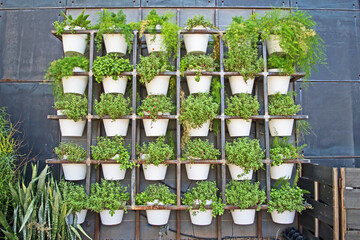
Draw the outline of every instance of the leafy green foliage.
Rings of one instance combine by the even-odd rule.
[[[90,16],[87,13],[85,16],[85,8],[76,19],[73,19],[72,15],[68,15],[68,17],[62,10],[61,13],[64,18],[64,21],[62,22],[57,21],[53,23],[53,24],[55,28],[57,36],[58,35],[60,35],[65,32],[65,27],[69,27],[69,31],[70,29],[72,33],[75,33],[74,27],[80,27],[85,29],[89,29],[91,26],[91,21],[86,19]]]
[[[302,110],[300,105],[295,105],[294,101],[292,97],[291,93],[284,95],[278,93],[269,97],[269,114],[272,115],[290,116],[294,115],[298,112]]]
[[[202,181],[196,183],[197,185],[198,186],[194,187],[184,194],[184,198],[182,200],[184,204],[189,205],[188,211],[195,209],[193,208],[199,208],[200,211],[206,211],[206,200],[210,201],[214,201],[211,205],[213,212],[213,216],[215,217],[218,215],[222,215],[224,211],[225,204],[222,203],[220,197],[218,198],[216,193],[220,190],[216,187],[216,183],[211,181]]]
[[[87,209],[88,205],[88,197],[86,194],[84,186],[76,184],[74,183],[63,180],[59,183],[59,187],[63,197],[63,201],[67,204],[67,206],[73,213],[78,212],[79,212],[84,209]]]
[[[93,72],[97,82],[101,83],[103,79],[103,77],[110,76],[115,80],[117,80],[119,75],[123,72],[130,71],[134,70],[133,69],[133,65],[130,64],[129,59],[122,58],[120,57],[115,53],[111,53],[104,56],[98,56],[94,62],[92,69]]]
[[[269,201],[268,206],[268,212],[272,212],[277,209],[278,213],[282,213],[285,211],[292,211],[296,210],[298,212],[305,210],[303,194],[305,193],[305,190],[300,189],[299,187],[295,185],[291,187],[289,183],[285,181],[279,189],[275,188],[272,188],[270,195],[271,200]]]
[[[301,153],[301,149],[307,146],[303,145],[299,147],[296,147],[294,143],[289,143],[289,139],[286,137],[282,138],[281,140],[277,137],[275,137],[272,143],[272,145],[270,149],[270,159],[273,160],[272,165],[273,166],[279,166],[284,162],[286,162],[286,160],[298,159],[303,157],[303,154]]]
[[[132,109],[129,105],[130,105],[130,100],[129,98],[125,98],[122,94],[101,94],[100,98],[100,102],[99,103],[96,99],[95,102],[95,112],[102,117],[106,115],[110,115],[110,117],[114,120],[117,118],[127,115],[131,114],[133,110]]]
[[[160,203],[167,205],[171,204],[172,205],[176,204],[176,194],[171,192],[169,188],[166,186],[162,184],[151,184],[142,192],[137,194],[136,197],[136,204],[139,205],[147,205],[148,202],[154,202],[154,200],[158,200],[158,202],[155,201],[155,205],[157,205]]]
[[[63,95],[63,99],[60,99],[55,102],[55,109],[60,110],[61,110],[63,114],[67,116],[68,119],[71,119],[75,121],[79,121],[81,119],[85,118],[85,117],[88,113],[88,102],[86,97],[80,95],[68,93]]]
[[[168,70],[174,70],[174,67],[169,63],[169,59],[167,55],[165,53],[161,52],[153,52],[155,53],[151,53],[149,56],[143,57],[145,56],[140,55],[140,60],[138,64],[136,69],[140,77],[139,82],[143,84],[148,83],[149,83],[153,80],[155,76],[158,76],[160,72],[164,72]]]
[[[266,200],[266,195],[265,190],[260,190],[260,182],[251,183],[251,181],[240,181],[232,180],[226,185],[226,189],[225,193],[227,204],[236,206],[243,210],[254,206],[263,204]],[[260,210],[260,207],[256,210]]]
[[[227,108],[225,110],[225,114],[231,116],[240,116],[245,119],[248,120],[250,117],[258,114],[259,107],[260,105],[258,101],[256,96],[253,97],[249,94],[244,93],[240,93],[240,94],[232,96],[231,97],[226,99],[227,104]]]
[[[104,210],[109,210],[112,217],[116,210],[120,210],[123,209],[126,213],[127,211],[125,206],[127,201],[129,201],[130,197],[130,193],[127,192],[127,188],[121,185],[119,181],[110,181],[102,180],[101,183],[96,183],[91,185],[91,194],[89,200],[89,208],[93,211],[99,213]]]
[[[180,69],[182,76],[184,76],[184,72],[187,71],[195,71],[196,75],[195,81],[200,81],[201,71],[214,71],[217,66],[218,68],[218,64],[215,61],[213,57],[211,55],[199,54],[201,55],[190,54],[186,54],[181,60],[180,65]]]
[[[257,170],[263,166],[261,161],[264,156],[264,152],[261,148],[258,139],[251,139],[247,137],[242,137],[244,138],[239,138],[235,139],[232,143],[230,142],[226,142],[225,149],[226,157],[228,162],[236,165],[244,169],[245,173],[249,173],[250,170]]]
[[[145,113],[150,115],[150,117],[154,120],[156,120],[159,112],[163,113],[161,114],[167,113],[171,113],[175,108],[173,101],[168,97],[164,95],[148,95],[144,100],[143,98],[142,103],[138,109],[137,108],[138,115],[142,117],[145,116]]]
[[[196,139],[188,141],[185,146],[185,148],[183,152],[183,160],[193,160],[191,161],[198,160],[216,160],[218,156],[222,155],[221,154],[219,150],[215,148],[213,144],[208,141],[208,138],[204,141],[199,138],[196,138]]]
[[[280,56],[273,54],[268,58],[268,68],[271,69],[279,69],[279,73],[283,75],[290,75],[295,73],[295,70],[293,60],[288,55]]]
[[[81,146],[74,143],[68,142],[69,143],[61,142],[58,147],[55,147],[54,151],[57,156],[61,159],[64,159],[65,156],[67,160],[71,162],[80,162],[85,160],[86,158],[86,150],[82,147]]]
[[[174,154],[173,149],[171,146],[165,143],[165,138],[163,137],[158,137],[155,142],[149,142],[147,145],[144,141],[142,148],[139,144],[137,147],[137,152],[141,157],[141,155],[145,155],[147,156],[143,159],[145,160],[145,164],[153,164],[156,166],[158,166],[163,163],[170,158]]]
[[[127,17],[123,12],[123,10],[120,10],[116,13],[110,12],[109,10],[105,9],[103,11],[98,13],[100,17],[99,18],[97,24],[93,27],[99,30],[98,31],[95,38],[95,43],[96,41],[98,51],[100,51],[102,47],[103,35],[104,34],[113,34],[117,30],[119,34],[123,34],[126,42],[128,45],[128,52],[130,53],[132,46],[131,41],[134,36],[133,34],[133,30],[129,23],[128,25],[127,22]]]
[[[202,15],[195,15],[191,17],[193,18],[189,18],[185,24],[185,29],[188,30],[192,30],[194,27],[201,26],[205,28],[209,28],[211,29],[215,28],[213,22],[212,24],[211,20],[206,18]]]

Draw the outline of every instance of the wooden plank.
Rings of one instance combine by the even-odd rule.
[[[333,206],[333,188],[328,185],[323,184],[319,184],[319,201],[326,203],[328,205]]]
[[[326,223],[330,225],[333,225],[333,208],[323,203],[321,203],[310,198],[309,197],[308,201],[313,207],[313,209],[311,209],[308,211],[307,212],[312,216],[315,218],[317,218],[321,221]]]
[[[340,171],[340,187],[339,185],[340,193],[340,228],[341,230],[340,235],[342,240],[345,240],[346,228],[346,211],[344,203],[344,196],[345,184],[345,180],[344,180],[346,176],[345,172],[345,168],[341,168]]]
[[[345,178],[345,187],[360,187],[360,168],[345,168],[345,173],[346,171]]]
[[[360,231],[352,231],[350,230],[346,232],[346,240],[356,240],[360,239]]]
[[[333,184],[332,168],[327,166],[324,166],[316,164],[303,164],[302,167],[302,176],[310,179],[314,181],[316,181],[320,183],[325,184],[332,186]]]
[[[332,240],[334,239],[334,229],[327,224],[320,221],[319,222],[319,236],[321,239]]]
[[[312,232],[316,231],[315,230],[314,225],[315,227],[315,221],[314,217],[310,215],[305,211],[304,213],[298,215],[299,217],[299,221],[300,225],[309,230]]]
[[[310,192],[310,194],[306,194],[306,195],[311,197],[314,198],[314,181],[310,180],[311,179],[301,177],[300,179],[299,177],[298,186],[302,189],[304,189]]]
[[[333,168],[333,188],[332,186],[333,195],[332,193],[333,198],[332,203],[333,201],[333,228],[334,232],[333,237],[334,240],[339,240],[340,238],[340,228],[339,213],[340,215],[339,206],[339,175],[338,177],[339,172],[337,168]]]
[[[360,189],[345,189],[344,192],[344,204],[346,209],[360,209]]]
[[[360,209],[346,209],[346,227],[349,228],[356,229],[360,229],[360,213]]]
[[[306,239],[311,240],[318,240],[314,235],[313,233],[306,229],[303,229],[303,234],[305,238],[306,236]]]

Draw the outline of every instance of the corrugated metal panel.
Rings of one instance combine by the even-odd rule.
[[[291,1],[291,5],[292,7],[305,8],[309,8],[313,9],[324,8],[343,9],[359,9],[359,1],[355,0],[340,0],[342,1],[336,0],[321,1],[303,0],[289,0]]]
[[[120,0],[122,1],[116,0],[105,0],[107,1],[99,0],[67,0],[67,7],[139,7],[140,5],[140,1],[142,0]]]
[[[141,0],[141,7],[211,7],[215,6],[215,0]]]
[[[66,0],[0,0],[0,9],[3,8],[29,8],[48,7],[65,7],[66,5]]]
[[[237,7],[240,6],[252,8],[250,7],[264,7],[268,8],[277,7],[289,7],[289,0],[259,0],[255,1],[241,0],[218,0],[218,6],[233,6]]]

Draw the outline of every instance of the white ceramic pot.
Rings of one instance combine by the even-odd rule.
[[[102,81],[104,89],[105,94],[110,93],[117,93],[124,94],[126,89],[126,86],[128,81],[128,77],[126,76],[120,76],[115,80],[110,76],[111,77],[107,76],[109,77],[104,77]]]
[[[116,225],[121,223],[123,218],[124,212],[124,210],[115,210],[115,212],[112,217],[109,210],[104,210],[100,212],[100,216],[102,224],[105,225]]]
[[[200,76],[200,79],[198,83],[195,79],[196,76],[186,76],[187,82],[189,89],[190,94],[197,93],[208,93],[210,90],[212,76]]]
[[[148,52],[149,54],[153,52],[162,52],[166,50],[163,41],[163,36],[160,35],[162,34],[144,34],[145,36]]]
[[[87,43],[87,34],[62,34],[63,49],[65,54],[70,54],[75,53],[84,55],[86,47]],[[84,28],[79,27],[75,27],[74,30],[81,30]],[[65,30],[68,30],[69,28],[70,27],[65,27]]]
[[[100,164],[102,165],[102,169],[105,181],[106,180],[122,180],[125,178],[126,170],[121,170],[120,168],[121,164]]]
[[[147,218],[149,224],[152,225],[163,225],[167,224],[170,216],[171,210],[166,210],[163,209],[159,210],[146,210]],[[152,206],[155,205],[155,201],[157,204],[158,200],[154,200],[154,202],[148,202],[147,204],[148,206]],[[156,205],[162,206],[165,205],[161,202]]]
[[[235,209],[237,210],[232,210],[231,212],[234,222],[234,224],[241,225],[249,225],[254,223],[256,210],[254,209],[245,209],[243,210],[239,209]]]
[[[270,55],[273,53],[284,53],[284,51],[280,46],[280,39],[278,35],[271,34],[268,40],[266,40],[266,45],[269,56]]]
[[[273,95],[277,93],[283,94],[287,94],[289,88],[290,80],[291,76],[268,76],[268,95]],[[269,72],[280,72],[280,70],[278,69],[269,69]]]
[[[194,137],[203,137],[208,136],[210,124],[210,120],[208,120],[199,128],[191,128],[189,131],[189,136]]]
[[[232,179],[237,180],[251,180],[253,175],[253,170],[250,170],[248,174],[246,174],[242,168],[234,164],[228,164],[230,173],[232,178]]]
[[[252,119],[247,120],[243,119],[229,119],[226,121],[230,137],[232,137],[249,136],[250,134]]]
[[[87,213],[87,209],[84,209],[79,212],[77,212],[75,213],[77,218],[77,224],[81,224],[84,223]],[[72,213],[70,215],[69,213],[68,220],[71,225],[72,223],[73,225],[74,215]]]
[[[211,209],[206,209],[205,211],[195,210],[190,210],[190,217],[192,224],[201,226],[210,225],[212,221],[212,214],[213,210]],[[214,201],[206,200],[206,205],[211,205],[213,202]],[[199,204],[200,202],[199,200],[195,200],[195,204]]]
[[[187,53],[205,54],[207,49],[209,38],[209,34],[184,34],[183,37]],[[194,30],[202,30],[206,29],[205,27],[201,26],[197,26],[192,28]]]
[[[253,87],[254,83],[254,78],[249,78],[245,83],[243,76],[230,76],[229,79],[230,86],[232,94],[246,93],[251,94],[252,92]]]
[[[68,119],[59,119],[59,122],[61,134],[63,136],[68,136],[81,137],[83,134],[86,122],[85,120],[80,120],[76,122],[74,120]],[[59,115],[64,115],[61,110],[58,110],[57,113]]]
[[[294,123],[294,119],[270,119],[269,122],[269,129],[272,137],[273,136],[291,136]]]
[[[63,162],[62,166],[65,179],[65,180],[72,181],[76,181],[85,179],[86,175],[86,164],[73,163],[65,164]]]
[[[122,136],[126,136],[129,124],[129,119],[114,119],[116,120],[108,119],[103,119],[104,126],[105,130],[107,136],[113,136],[117,135]]]
[[[271,179],[279,179],[283,177],[286,179],[290,179],[291,178],[294,164],[292,163],[284,163],[279,166],[271,166],[270,169],[270,173]]]
[[[282,213],[278,213],[277,210],[273,210],[275,211],[271,212],[271,215],[273,222],[280,224],[292,224],[294,220],[295,216],[295,210],[290,212],[291,211],[286,211]]]
[[[64,93],[74,93],[83,95],[87,86],[88,82],[88,76],[65,76],[67,77],[62,77],[62,81],[63,89]],[[74,72],[84,72],[86,71],[78,67],[75,67],[73,71]]]
[[[186,172],[189,180],[206,180],[208,177],[209,172],[210,168],[210,164],[185,164]]]
[[[145,83],[146,88],[148,95],[160,95],[162,94],[167,95],[170,80],[170,76],[156,76],[155,78],[148,83]]]
[[[122,56],[126,54],[127,49],[127,45],[128,45],[123,34],[103,34],[104,41],[107,54],[108,53],[117,53]]]
[[[159,166],[156,166],[152,164],[143,164],[143,166],[144,176],[146,180],[152,180],[150,181],[157,180],[164,180],[166,175],[167,169],[168,166],[165,164],[159,164]]]
[[[143,123],[145,131],[146,136],[165,136],[166,134],[167,129],[169,121],[169,119],[159,119],[155,120],[151,119],[143,119]],[[170,113],[166,113],[162,114],[163,113],[159,112],[158,115],[170,115]],[[144,113],[147,117],[149,114],[145,112],[146,113]]]

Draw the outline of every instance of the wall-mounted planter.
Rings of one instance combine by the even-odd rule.
[[[72,93],[79,94],[83,95],[87,86],[88,82],[88,76],[68,76],[66,77],[62,77],[62,81],[63,89],[64,93]],[[81,73],[86,71],[78,67],[75,67],[73,70],[74,73]]]
[[[81,137],[83,134],[86,122],[85,120],[80,120],[76,122],[74,120],[68,119],[59,119],[59,122],[61,134],[62,136],[66,136]],[[57,110],[57,115],[64,115],[61,110]]]
[[[120,169],[121,164],[110,164],[104,163],[106,164],[101,164],[104,177],[105,180],[122,180],[125,178],[126,170],[124,170]]]
[[[163,95],[161,94],[167,95],[168,89],[169,88],[170,76],[156,76],[155,78],[148,83],[145,83],[145,85],[148,95]]]
[[[204,137],[208,136],[210,124],[210,120],[207,120],[201,127],[197,128],[191,128],[189,131],[189,136],[194,137]]]
[[[102,224],[105,225],[116,225],[121,223],[123,218],[124,212],[124,210],[115,210],[115,212],[112,217],[109,210],[104,210],[100,212],[100,216]]]
[[[249,78],[245,83],[243,76],[230,76],[229,79],[230,86],[232,94],[246,93],[251,94],[253,89],[254,82],[254,78]]]
[[[79,212],[77,212],[75,213],[77,218],[77,224],[81,224],[84,223],[84,222],[86,218],[87,213],[87,209],[84,209]],[[70,222],[68,223],[73,224],[74,219],[74,215],[71,213],[70,215],[69,213],[68,220]]]
[[[271,215],[273,222],[280,224],[292,224],[294,220],[295,216],[295,210],[290,212],[291,211],[286,211],[282,213],[278,213],[277,210],[273,210],[275,211],[271,212]]]
[[[165,47],[164,43],[163,36],[160,35],[162,34],[144,34],[145,36],[148,52],[148,53],[157,52],[162,52],[166,50]]]
[[[242,168],[234,164],[228,164],[231,177],[235,180],[251,180],[253,175],[253,170],[250,170],[249,173],[246,174]]]
[[[236,137],[245,136],[249,136],[250,134],[252,119],[244,120],[246,119],[229,119],[226,121],[230,137]]]
[[[143,119],[143,123],[145,131],[146,136],[165,136],[166,134],[167,129],[169,121],[169,119],[155,119],[157,120],[149,119]],[[158,115],[165,115],[169,116],[170,115],[169,111],[168,113],[161,114],[163,113],[159,112]],[[150,115],[149,114],[145,112],[144,114],[146,115]]]
[[[81,54],[82,56],[85,52],[86,47],[87,43],[87,34],[62,34],[63,49],[65,54],[68,55]],[[86,30],[83,28],[79,27],[75,27],[74,30]],[[64,30],[69,30],[69,27],[65,27]]]
[[[246,209],[242,210],[240,209],[236,209],[231,211],[232,216],[234,221],[234,224],[241,225],[250,225],[254,223],[256,210],[254,209]]]
[[[269,122],[269,129],[272,137],[273,136],[291,136],[294,123],[294,119],[270,119]]]
[[[268,95],[273,95],[277,93],[283,94],[287,94],[289,88],[290,80],[291,76],[268,76]],[[269,69],[269,72],[280,72],[280,70],[278,69]]]
[[[109,77],[104,77],[102,81],[104,89],[105,94],[110,93],[117,93],[124,94],[126,89],[126,86],[128,81],[128,77],[126,76],[120,76],[115,80],[110,76],[111,77],[107,76]]]
[[[190,163],[192,164],[185,164],[186,172],[189,180],[206,180],[208,177],[209,172],[210,168],[210,164],[196,164]]]
[[[152,164],[143,164],[143,166],[144,176],[146,180],[152,180],[150,181],[159,180],[164,180],[166,175],[167,169],[168,166],[165,164],[159,164],[159,166],[156,166]]]
[[[113,136],[117,135],[122,136],[126,136],[127,134],[128,127],[129,123],[129,119],[114,119],[116,120],[108,119],[103,119],[104,126],[105,130],[107,136]]]
[[[266,40],[266,45],[269,56],[270,55],[274,53],[284,53],[284,51],[280,45],[280,39],[278,35],[271,34],[269,38],[269,39]]]
[[[186,76],[188,86],[190,94],[199,93],[208,93],[210,90],[212,76],[200,76],[200,79],[198,83],[195,79],[196,76]]]
[[[190,217],[192,224],[201,226],[210,225],[212,221],[213,216],[212,215],[213,210],[211,209],[206,209],[205,211],[195,210],[190,210]],[[206,200],[206,205],[211,205],[213,202],[214,201]],[[199,201],[197,200],[196,199],[195,204]]]
[[[171,210],[164,210],[160,209],[162,210],[146,210],[146,211],[148,222],[151,225],[163,225],[167,224],[170,216]],[[158,201],[159,200],[154,200],[154,202],[148,202],[147,204],[148,206],[152,206],[156,204],[154,203],[158,203],[158,204],[157,205],[161,206],[165,205],[161,202],[159,204]]]
[[[184,34],[183,37],[187,53],[204,54],[205,54],[207,49],[209,38],[209,34]],[[201,26],[196,26],[191,29],[193,30],[202,30],[206,29],[205,27]]]
[[[72,181],[76,181],[85,179],[86,175],[86,170],[87,168],[85,162],[84,164],[80,163],[72,163],[64,164],[63,162],[62,166],[65,180]]]
[[[282,178],[289,179],[291,178],[294,164],[292,163],[284,163],[279,166],[271,166],[270,169],[270,175],[271,179],[278,179]]]
[[[108,53],[117,53],[122,56],[126,54],[128,44],[127,43],[123,34],[103,34],[104,41],[107,54]]]

